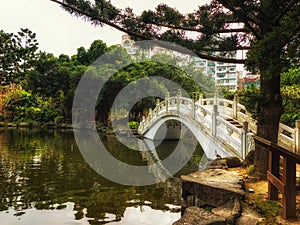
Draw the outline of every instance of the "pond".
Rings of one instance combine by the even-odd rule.
[[[11,225],[15,224],[30,225],[82,224],[139,225],[170,225],[180,218],[181,193],[179,175],[197,170],[201,152],[198,145],[192,158],[180,172],[165,181],[146,186],[128,186],[115,183],[106,179],[93,170],[84,159],[77,147],[72,131],[17,129],[4,129],[0,129],[0,224]],[[130,149],[119,142],[114,135],[101,136],[101,140],[113,155],[131,164],[140,165],[149,163],[149,158],[139,151]],[[158,157],[165,158],[173,151],[176,141],[164,141],[157,148]]]

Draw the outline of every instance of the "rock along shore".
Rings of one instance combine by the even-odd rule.
[[[182,184],[182,196],[183,200],[182,209],[182,218],[172,224],[174,225],[224,225],[228,224],[249,225],[249,224],[254,225],[259,223],[262,219],[260,215],[259,215],[244,204],[245,194],[245,187],[243,178],[236,172],[227,170],[226,168],[231,167],[241,166],[241,162],[238,158],[231,157],[227,158],[214,160],[206,170],[192,173],[188,175],[181,176]]]

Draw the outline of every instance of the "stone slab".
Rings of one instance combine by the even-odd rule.
[[[201,208],[194,206],[193,206],[186,209],[184,215],[177,221],[172,224],[175,225],[226,225],[226,222],[225,218],[222,217],[214,214]]]
[[[195,172],[188,175],[181,176],[182,184],[183,197],[186,201],[189,196],[193,196],[197,200],[197,204],[192,204],[199,207],[207,205],[218,207],[223,205],[232,199],[244,199],[245,195],[243,188],[243,181],[241,176],[237,172],[220,169],[207,169],[209,170]],[[187,207],[191,206],[188,202]]]

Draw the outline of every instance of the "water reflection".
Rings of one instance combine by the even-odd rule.
[[[180,187],[178,179],[174,178],[154,185],[143,187],[135,187],[119,185],[103,178],[92,169],[83,159],[75,144],[73,133],[69,131],[49,131],[13,129],[1,129],[0,134],[0,224],[126,224],[170,224],[179,218],[180,214],[176,208],[172,210],[170,205],[180,206]],[[129,149],[120,144],[113,135],[101,138],[111,154],[124,162],[135,165],[146,165],[151,164],[152,160],[157,161],[166,157],[171,153],[176,142],[163,142],[157,149],[157,157],[147,153]],[[197,169],[197,163],[201,156],[201,151],[197,150],[193,157],[194,161],[190,161],[177,175]],[[158,223],[149,222],[158,219]],[[159,173],[165,174],[165,171]]]

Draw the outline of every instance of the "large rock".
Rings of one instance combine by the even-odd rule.
[[[235,225],[236,223],[237,218],[238,218],[241,216],[243,208],[242,210],[242,207],[241,202],[237,199],[233,199],[231,200],[225,204],[219,207],[215,208],[212,209],[212,213],[213,213],[220,216],[225,218],[226,222],[226,224],[231,225]]]
[[[192,206],[196,206],[201,207],[207,205],[215,207],[221,206],[233,199],[244,199],[245,193],[243,189],[244,185],[242,178],[237,172],[224,170],[220,169],[207,169],[209,170],[195,172],[185,176],[181,176],[182,182],[182,196],[185,202],[186,207]]]
[[[255,225],[260,224],[263,220],[264,219],[263,216],[246,205],[245,204],[241,207],[243,207],[243,211],[241,216],[238,218],[237,219],[235,224],[238,225]]]
[[[223,158],[219,158],[215,159],[211,162],[207,168],[208,169],[224,169],[229,168],[240,167],[242,165],[242,161],[237,157],[227,157]]]
[[[226,225],[226,221],[225,218],[222,217],[214,214],[201,208],[194,206],[193,206],[186,209],[184,215],[177,221],[172,224],[175,225],[222,225]]]

